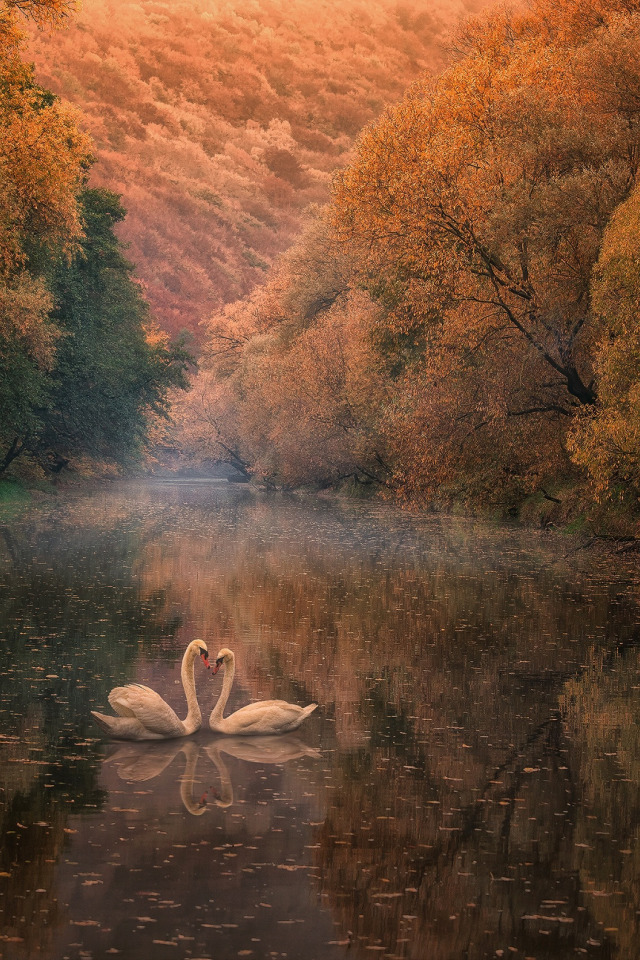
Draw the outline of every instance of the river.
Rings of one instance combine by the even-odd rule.
[[[0,954],[8,960],[99,958],[325,960],[374,957],[431,960],[614,958],[637,960],[640,931],[640,679],[638,591],[633,567],[581,550],[568,535],[407,513],[391,507],[264,495],[243,484],[131,482],[46,498],[20,517],[0,521],[0,828]],[[111,687],[133,681],[149,684],[186,715],[178,665],[187,643],[202,637],[212,659],[223,646],[236,653],[236,677],[227,712],[256,699],[278,698],[319,707],[294,734],[272,738],[224,738],[204,729],[189,738],[158,743],[111,743],[93,723],[90,710],[111,712],[106,698]],[[223,678],[196,662],[197,693],[206,719],[219,694]]]

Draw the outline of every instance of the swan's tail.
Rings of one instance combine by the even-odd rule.
[[[305,707],[302,712],[302,719],[304,719],[310,715],[318,706],[315,702]]]
[[[99,727],[106,733],[111,734],[112,732],[112,718],[107,716],[103,715],[96,711],[90,711],[96,722]]]

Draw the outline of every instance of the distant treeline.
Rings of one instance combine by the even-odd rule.
[[[193,389],[180,406],[181,435],[194,456],[228,460],[263,482],[278,485],[335,485],[346,478],[412,501],[520,504],[533,496],[551,505],[575,497],[636,507],[640,488],[640,195],[636,182],[640,152],[640,0],[534,0],[526,10],[488,12],[468,21],[458,34],[452,64],[436,78],[425,77],[360,135],[355,160],[335,179],[332,203],[311,219],[304,237],[285,255],[262,288],[213,317],[207,325],[208,347]]]
[[[58,471],[71,461],[122,465],[136,459],[143,450],[152,419],[166,412],[168,388],[184,383],[185,355],[154,328],[144,299],[113,229],[125,214],[116,194],[86,187],[92,161],[90,140],[79,129],[76,114],[34,81],[32,69],[23,62],[23,41],[17,18],[25,15],[42,24],[64,20],[69,4],[64,0],[8,0],[0,4],[0,476],[18,462],[36,473]]]

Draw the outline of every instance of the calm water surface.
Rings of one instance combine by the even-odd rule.
[[[10,960],[104,958],[291,958],[295,960],[384,957],[446,960],[491,958],[637,958],[640,954],[640,703],[639,612],[632,571],[575,550],[567,537],[406,515],[387,508],[300,502],[221,484],[118,485],[93,495],[64,496],[33,509],[25,519],[0,522],[0,955]],[[202,731],[189,739],[145,744],[109,743],[91,722],[90,709],[105,709],[112,686],[133,680],[151,684],[184,716],[178,665],[184,648],[195,636],[204,638],[213,657],[222,645],[235,650],[238,668],[228,711],[256,699],[279,698],[320,707],[296,734],[277,738],[224,738]],[[196,664],[197,694],[207,716],[223,681]]]

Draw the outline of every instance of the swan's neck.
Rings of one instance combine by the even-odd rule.
[[[230,693],[233,682],[235,671],[235,660],[233,658],[225,664],[225,672],[222,690],[217,703],[210,716],[210,725],[218,724],[222,721],[224,712]]]
[[[202,719],[201,711],[197,699],[195,683],[194,666],[197,651],[188,648],[182,660],[181,673],[181,677],[182,683],[186,697],[188,710],[184,723],[187,734],[192,733],[199,729]]]

